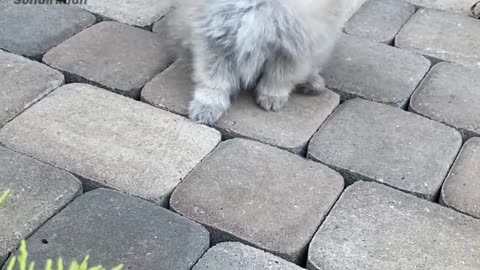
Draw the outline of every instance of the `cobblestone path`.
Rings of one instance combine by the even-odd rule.
[[[44,259],[61,257],[68,262],[90,255],[92,263],[110,268],[120,263],[133,270],[272,270],[408,270],[413,269],[480,270],[480,20],[470,17],[468,13],[475,0],[352,0],[351,16],[329,65],[323,73],[328,89],[318,97],[295,95],[282,111],[275,113],[261,110],[249,94],[244,94],[213,128],[199,125],[185,117],[192,90],[191,70],[167,53],[164,18],[171,9],[168,0],[90,0],[84,5],[38,4],[14,4],[14,0],[0,0],[0,193],[9,189],[12,193],[0,208],[0,268],[16,253],[21,240],[26,238],[31,258],[43,267]]]

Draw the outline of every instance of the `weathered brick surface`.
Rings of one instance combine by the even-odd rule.
[[[347,21],[348,19],[349,18],[354,15],[354,13],[358,11],[358,9],[367,1],[365,0],[351,0],[349,5],[345,6],[346,10],[342,10],[341,14],[345,14],[346,18],[344,21]]]
[[[480,229],[480,221],[433,203],[415,197],[376,183],[357,183],[347,189],[330,213],[314,238],[309,248],[308,263],[308,269],[315,270],[351,270],[366,269],[375,270],[396,269],[400,270],[415,269],[472,270],[480,268],[480,237],[478,233]]]
[[[138,97],[141,88],[158,73],[166,68],[170,63],[169,55],[166,50],[164,42],[158,35],[138,28],[115,22],[102,22],[87,29],[74,36],[48,52],[42,60],[49,65],[65,72],[69,82],[89,82],[106,88],[118,93],[131,97]]]
[[[349,34],[359,36],[374,41],[388,44],[392,43],[396,35],[415,11],[415,6],[408,2],[397,0],[369,0],[360,8],[350,20],[345,27],[345,31]]]
[[[87,4],[81,5],[81,7],[100,16],[105,20],[113,20],[132,25],[140,27],[146,27],[151,25],[165,15],[170,9],[172,5],[172,0],[133,0],[125,1],[120,4],[115,0],[87,0]]]
[[[446,205],[462,212],[477,218],[480,218],[480,138],[472,138],[464,146],[449,174],[443,186],[440,200],[442,204]]]
[[[0,50],[0,127],[2,126],[32,104],[56,88],[63,84],[64,80],[64,76],[59,72],[39,63],[14,54],[8,53]]]
[[[308,243],[329,210],[343,189],[343,179],[339,174],[323,165],[312,162],[282,150],[256,142],[242,139],[233,139],[223,143],[188,176],[173,193],[170,203],[173,210],[208,227],[212,235],[212,242],[217,243],[231,240],[245,242],[273,253],[285,259],[295,262],[301,262],[304,258]]]
[[[304,269],[296,265],[266,252],[254,248],[237,242],[228,242],[226,243],[221,243],[211,248],[207,252],[192,269],[195,270],[273,270],[300,270]]]
[[[444,60],[461,64],[479,66],[480,64],[480,35],[477,34],[480,30],[480,20],[475,19],[464,15],[434,10],[428,10],[422,9],[416,13],[400,32],[395,41],[396,46],[426,55],[436,60]]]
[[[6,1],[0,4],[0,49],[2,49],[31,58],[38,59],[50,49],[59,44],[68,38],[95,23],[95,16],[77,7],[65,5],[15,5],[10,1]]]
[[[409,109],[432,119],[445,123],[458,129],[467,138],[473,136],[480,136],[480,80],[480,68],[468,68],[458,65],[444,62],[436,65],[430,72],[411,98]]]
[[[90,255],[90,264],[95,265],[101,264],[108,270],[121,263],[125,265],[123,269],[148,270],[187,270],[191,268],[209,246],[209,235],[206,229],[201,226],[167,210],[140,199],[128,196],[114,191],[103,189],[97,189],[81,196],[70,204],[61,212],[50,220],[30,237],[27,242],[30,259],[39,263],[42,270],[46,258],[63,258],[64,262],[68,263],[74,260],[81,261],[86,255]]]
[[[338,169],[344,176],[349,183],[358,180],[368,180],[383,183],[427,199],[432,200],[436,198],[443,181],[461,146],[462,140],[460,134],[454,129],[420,116],[386,105],[358,99],[354,99],[345,103],[338,108],[332,117],[328,119],[313,138],[308,148],[308,157]]]
[[[152,28],[152,32],[153,32],[160,35],[163,39],[169,38],[168,33],[168,19],[171,13],[167,13],[163,18],[155,23]]]
[[[475,0],[420,0],[407,0],[410,2],[414,4],[419,6],[424,7],[435,9],[444,10],[451,12],[466,14],[468,14],[469,10],[469,9],[475,2]]]
[[[0,196],[5,191],[10,189],[11,193],[4,205],[0,206],[0,266],[4,262],[8,253],[14,251],[21,240],[27,237],[74,198],[82,192],[82,187],[80,181],[70,174],[66,172],[37,161],[8,149],[0,146]]]
[[[330,62],[322,73],[325,79],[327,87],[340,93],[343,99],[347,99],[358,96],[370,100],[390,104],[399,107],[406,106],[408,99],[429,69],[430,65],[429,61],[421,56],[410,52],[349,35],[343,35],[340,40]]]
[[[0,142],[18,151],[72,172],[86,179],[88,184],[96,186],[107,186],[165,205],[169,194],[177,185],[220,141],[220,134],[215,130],[189,121],[181,117],[93,86],[81,84],[69,84],[60,88],[6,125],[0,131]]]
[[[247,138],[256,140],[288,150],[295,153],[304,153],[308,142],[320,126],[339,104],[339,96],[331,91],[325,90],[322,94],[315,96],[293,95],[287,106],[278,112],[266,112],[257,105],[253,97],[246,93],[234,102],[232,107],[216,124],[216,128],[222,131],[223,135],[228,138],[237,137]],[[141,94],[142,100],[157,107],[183,115],[188,115],[188,105],[193,95],[193,84],[191,80],[191,69],[185,64],[175,63],[166,70],[157,76],[145,86]]]

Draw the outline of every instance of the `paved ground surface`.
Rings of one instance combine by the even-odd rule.
[[[480,55],[480,20],[468,17],[468,9],[476,0],[387,0],[353,1],[350,9],[352,16],[328,66],[323,72],[329,90],[314,98],[295,94],[285,109],[277,113],[261,111],[249,94],[244,94],[214,128],[198,125],[186,118],[188,102],[192,92],[191,69],[175,61],[166,51],[164,16],[170,11],[170,1],[130,1],[88,0],[88,5],[15,5],[11,0],[0,0],[0,191],[10,189],[12,194],[0,209],[0,267],[15,253],[21,239],[27,239],[31,257],[43,266],[45,257],[63,257],[67,262],[90,254],[93,263],[101,263],[108,267],[124,262],[126,269],[155,269],[166,270],[201,269],[237,270],[244,269],[377,270],[399,269],[479,270],[480,266]]]

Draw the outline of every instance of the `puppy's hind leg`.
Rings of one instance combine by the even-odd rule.
[[[325,81],[322,76],[318,72],[314,71],[308,77],[306,82],[299,85],[298,88],[299,92],[304,94],[307,95],[317,95],[324,91],[326,86],[325,85]]]
[[[205,46],[194,48],[193,63],[193,78],[195,85],[194,95],[189,107],[189,117],[194,121],[202,124],[213,125],[231,105],[231,97],[240,90],[238,80],[235,74],[233,63],[229,58],[214,50],[210,50]]]
[[[287,103],[290,94],[298,83],[305,81],[305,77],[307,77],[306,72],[302,66],[289,60],[281,60],[281,58],[277,58],[276,61],[267,61],[265,64],[262,76],[256,88],[256,95],[257,103],[264,109],[268,111],[278,111]]]

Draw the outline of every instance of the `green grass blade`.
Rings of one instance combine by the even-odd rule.
[[[16,256],[13,256],[10,260],[8,265],[7,270],[14,270],[14,268],[16,264],[16,258],[17,260]]]
[[[123,264],[121,264],[117,266],[112,269],[113,270],[122,270],[123,268]]]
[[[2,195],[1,197],[0,195],[0,205],[2,205],[6,200],[11,193],[10,189],[7,189]]]
[[[26,246],[26,241],[22,239],[21,244],[19,249],[20,255],[18,259],[18,263],[20,268],[20,270],[27,270],[27,264],[28,254]]]

